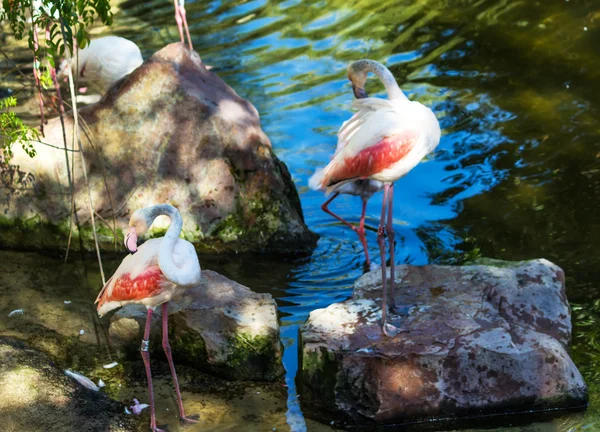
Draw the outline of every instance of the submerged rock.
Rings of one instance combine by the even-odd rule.
[[[178,42],[164,47],[107,92],[99,103],[80,109],[82,137],[94,207],[101,218],[97,218],[100,248],[113,250],[115,242],[120,243],[130,215],[136,209],[159,203],[169,203],[179,208],[184,220],[182,235],[201,249],[218,250],[258,250],[289,251],[308,250],[317,238],[305,225],[298,195],[286,166],[274,154],[269,140],[260,127],[259,116],[253,105],[240,97],[215,74],[207,70],[198,55]],[[0,161],[0,211],[0,246],[40,249],[64,249],[67,243],[71,203],[60,119],[52,119],[45,128],[45,142],[53,146],[35,144],[38,155],[30,159],[17,145],[11,162]],[[74,162],[69,156],[69,163],[75,166],[75,204],[80,230],[75,229],[72,247],[93,250],[94,246],[89,218],[88,201],[79,155],[75,153]],[[168,223],[167,218],[155,222],[149,236],[162,235]],[[67,142],[71,145],[72,119],[67,117]]]
[[[458,418],[473,415],[498,414],[562,408],[584,407],[587,403],[587,389],[582,377],[566,351],[571,335],[570,310],[565,293],[564,273],[559,267],[545,260],[514,262],[492,261],[487,265],[457,267],[435,266],[398,266],[396,298],[399,305],[410,310],[401,325],[403,331],[391,339],[383,335],[380,328],[381,273],[376,271],[366,274],[355,283],[353,297],[347,301],[314,311],[301,329],[300,377],[302,403],[325,415],[337,416],[359,424],[384,423],[394,424],[421,419]]]
[[[282,355],[276,304],[271,295],[255,293],[248,288],[210,270],[202,272],[203,283],[189,290],[181,299],[169,303],[169,323],[170,341],[175,361],[231,379],[240,380],[275,380],[283,374]],[[144,329],[146,317],[145,307],[138,305],[128,305],[118,310],[112,317],[109,332],[111,345],[137,356]],[[162,351],[159,310],[153,323],[151,338],[154,352]]]
[[[137,420],[123,415],[124,406],[99,392],[85,388],[54,365],[48,356],[29,347],[19,340],[10,337],[0,336],[0,400],[0,417],[2,421],[2,430],[13,431],[50,431],[115,432],[136,431],[140,428]]]

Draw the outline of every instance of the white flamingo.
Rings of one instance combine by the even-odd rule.
[[[387,302],[386,257],[384,233],[387,233],[390,250],[390,271],[392,307],[395,306],[394,286],[395,274],[393,215],[393,192],[394,182],[405,175],[439,144],[441,133],[438,121],[433,112],[419,102],[409,100],[399,87],[390,71],[384,65],[372,60],[358,60],[348,66],[348,77],[352,83],[355,95],[362,98],[354,101],[352,106],[358,110],[351,119],[343,124],[338,134],[341,140],[345,141],[333,158],[320,175],[317,186],[325,189],[327,193],[338,192],[345,186],[360,180],[374,180],[383,183],[384,196],[378,234],[378,242],[381,254],[383,295],[382,304],[382,331],[388,336],[399,330],[387,323]],[[366,97],[364,87],[369,71],[378,76],[387,90],[389,100]],[[386,207],[388,211],[386,223]]]
[[[141,51],[135,43],[125,38],[117,36],[107,36],[91,40],[89,46],[78,50],[79,70],[78,83],[85,83],[96,90],[103,94],[119,80],[133,71],[143,63]],[[63,60],[58,75],[59,79],[66,77],[67,69],[67,61]],[[77,72],[77,56],[73,56],[71,60],[71,69],[74,76]]]
[[[103,288],[96,299],[98,313],[101,317],[109,311],[130,303],[143,304],[147,309],[147,319],[141,347],[141,353],[144,363],[148,382],[151,417],[150,430],[157,432],[154,400],[148,348],[152,315],[156,307],[162,306],[162,345],[168,360],[175,387],[181,423],[196,423],[195,418],[185,416],[181,395],[171,353],[171,349],[168,339],[168,301],[182,295],[186,290],[200,282],[201,272],[199,261],[193,245],[187,241],[179,238],[183,223],[179,211],[171,205],[156,205],[135,211],[130,218],[129,229],[125,239],[125,245],[132,255],[127,256]],[[158,215],[166,215],[172,220],[164,237],[148,240],[137,249],[137,238],[148,230]]]

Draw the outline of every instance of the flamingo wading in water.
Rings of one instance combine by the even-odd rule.
[[[180,213],[175,207],[168,205],[156,205],[135,211],[131,216],[128,233],[125,238],[125,245],[131,254],[124,259],[116,271],[103,288],[96,299],[98,313],[101,317],[109,311],[130,303],[142,304],[147,307],[147,319],[141,347],[141,353],[145,367],[148,383],[151,418],[150,428],[154,432],[160,432],[156,425],[154,398],[148,348],[152,315],[156,307],[162,306],[162,345],[168,360],[175,387],[181,423],[196,423],[195,419],[185,416],[181,395],[171,353],[171,349],[168,339],[168,301],[181,295],[189,288],[196,285],[200,282],[201,271],[198,257],[192,244],[179,238],[183,223]],[[137,237],[146,232],[158,215],[166,215],[172,220],[164,237],[148,240],[137,249]]]
[[[390,251],[390,269],[392,309],[396,309],[394,292],[395,274],[393,215],[393,199],[394,183],[415,167],[424,157],[435,149],[439,143],[441,132],[437,118],[431,110],[418,102],[409,100],[397,84],[391,72],[382,64],[372,60],[363,59],[354,62],[348,66],[348,77],[352,84],[355,95],[360,98],[352,102],[357,111],[350,120],[344,123],[338,134],[345,142],[341,148],[339,143],[336,153],[331,161],[322,172],[317,186],[325,189],[327,194],[337,192],[350,183],[360,180],[374,180],[382,183],[384,196],[378,232],[378,241],[381,258],[383,296],[382,303],[382,332],[389,336],[397,333],[399,329],[387,323],[388,305],[388,291],[386,269],[385,233],[387,233]],[[388,93],[388,100],[367,97],[364,87],[369,72],[374,73],[382,82]]]

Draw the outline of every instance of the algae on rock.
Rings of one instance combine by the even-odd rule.
[[[178,208],[183,216],[182,237],[191,242],[201,251],[243,251],[306,252],[315,246],[317,237],[305,224],[298,194],[287,167],[274,154],[270,141],[261,128],[258,112],[215,74],[207,70],[197,54],[178,43],[166,46],[107,92],[99,102],[78,110],[86,126],[84,148],[91,192],[96,212],[100,217],[97,228],[101,250],[114,250],[115,239],[119,245],[132,212],[153,203],[169,203]],[[38,156],[30,158],[17,148],[10,163],[0,168],[8,170],[18,169],[33,179],[26,184],[10,184],[0,188],[3,215],[0,219],[0,247],[63,250],[67,242],[71,204],[64,160],[62,129],[58,119],[51,119],[45,129],[45,142],[55,146],[37,146]],[[93,250],[94,246],[87,207],[87,191],[77,171],[74,179],[75,203],[80,228],[74,230],[73,249]],[[156,222],[148,237],[161,235],[169,222],[164,218]],[[72,120],[67,117],[65,121],[68,134],[72,129]],[[117,232],[113,233],[114,216]]]
[[[233,380],[275,380],[283,376],[282,354],[283,350],[280,339],[276,305],[271,295],[254,293],[250,289],[209,270],[204,270],[201,284],[188,290],[181,299],[171,301],[169,309],[169,337],[175,361]],[[123,307],[112,316],[109,331],[109,337],[113,347],[133,356],[138,356],[139,343],[145,324],[144,306],[138,305],[128,305]],[[154,350],[160,350],[160,328],[158,318],[152,323],[151,342]]]

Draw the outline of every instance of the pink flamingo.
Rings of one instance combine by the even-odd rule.
[[[148,383],[151,418],[150,428],[154,432],[160,432],[156,425],[154,398],[148,348],[152,315],[155,308],[162,305],[162,345],[168,360],[175,387],[181,423],[195,423],[194,415],[186,418],[177,377],[172,358],[171,349],[168,339],[168,301],[182,295],[186,290],[200,282],[201,270],[197,255],[192,244],[179,238],[183,223],[179,211],[171,205],[156,205],[135,211],[131,216],[128,233],[125,238],[125,245],[132,255],[127,256],[103,288],[96,299],[98,313],[101,317],[109,311],[130,303],[142,304],[147,307],[147,319],[141,347],[141,354],[144,362]],[[137,249],[137,238],[148,230],[158,215],[166,215],[171,219],[171,223],[164,237],[148,240]]]
[[[344,224],[357,233],[363,248],[366,259],[366,266],[371,269],[371,263],[369,255],[364,226],[365,222],[367,203],[373,194],[383,189],[383,183],[377,180],[359,179],[345,184],[336,189],[332,196],[321,207],[321,209]],[[356,196],[360,196],[362,200],[362,210],[358,228],[330,210],[327,206],[341,194],[346,194]],[[334,156],[338,154],[348,143],[351,136],[354,130],[352,126],[359,113],[356,113],[351,119],[344,122],[338,132],[338,142]],[[321,184],[323,173],[323,169],[318,169],[309,180],[309,187],[314,190],[318,190],[322,189]],[[354,96],[358,99],[366,98],[367,95],[363,88],[353,87]]]
[[[188,43],[190,50],[193,50],[192,43],[190,35],[186,17],[186,13],[184,5],[186,0],[173,0],[175,8],[175,19],[177,23],[180,36],[182,43],[185,43],[183,32],[182,25],[183,24],[188,41]]]
[[[408,99],[399,87],[390,71],[384,65],[372,60],[358,60],[348,66],[348,76],[357,97],[366,97],[364,86],[368,73],[372,72],[379,77],[387,91],[389,100],[374,98],[361,98],[354,101],[353,106],[359,110],[351,119],[343,124],[338,134],[344,142],[340,149],[339,143],[335,156],[320,175],[318,186],[325,189],[326,193],[337,192],[346,185],[361,180],[374,180],[382,183],[384,194],[381,217],[378,229],[378,242],[381,254],[383,295],[382,304],[382,332],[388,336],[395,334],[399,329],[387,323],[387,302],[386,257],[384,233],[387,233],[390,251],[390,269],[392,310],[396,308],[394,295],[395,273],[393,215],[393,198],[394,182],[405,175],[439,144],[441,133],[438,121],[433,112],[422,104]],[[388,212],[386,225],[386,207]]]

